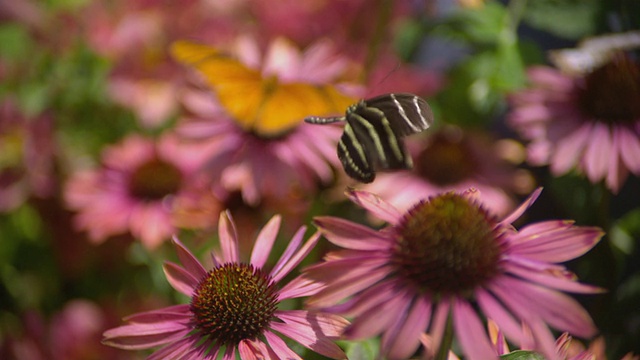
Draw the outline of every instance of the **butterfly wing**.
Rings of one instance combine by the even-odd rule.
[[[392,93],[365,100],[363,106],[367,108],[372,108],[380,110],[386,117],[391,128],[398,137],[405,136],[421,132],[429,128],[434,120],[433,112],[427,102],[423,99],[415,95],[406,93]]]
[[[365,137],[364,144],[356,134],[356,129],[355,131],[348,121],[344,128],[344,131],[338,144],[337,153],[340,160],[347,175],[354,179],[364,183],[371,183],[375,178],[375,174],[371,165],[371,159],[369,158],[367,146],[371,146]]]
[[[172,53],[179,62],[194,67],[203,75],[208,84],[215,92],[220,102],[231,116],[246,128],[267,136],[276,136],[298,125],[307,114],[325,116],[342,112],[345,107],[352,103],[354,99],[339,92],[332,85],[319,85],[297,82],[281,83],[274,77],[264,78],[260,71],[248,67],[238,60],[223,53],[212,47],[185,41],[178,41],[172,45]]]

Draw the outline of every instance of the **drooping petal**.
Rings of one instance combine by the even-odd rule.
[[[195,344],[195,340],[189,337],[185,337],[169,344],[157,351],[156,351],[147,358],[147,360],[179,359],[183,359],[188,352],[192,349]]]
[[[498,355],[490,343],[488,336],[479,318],[466,300],[458,298],[454,301],[453,312],[453,320],[455,332],[460,343],[464,353],[468,359],[473,360],[497,359]]]
[[[379,306],[367,310],[354,319],[349,327],[345,330],[344,337],[351,340],[355,340],[368,338],[387,331],[398,318],[406,318],[406,314],[409,310],[412,294],[405,293],[396,294],[387,294],[388,300],[379,304]],[[394,337],[393,333],[391,336]]]
[[[520,322],[515,319],[512,314],[489,293],[482,289],[476,290],[476,299],[480,307],[487,316],[495,321],[499,326],[501,330],[509,340],[517,344],[521,344],[522,338],[523,337]]]
[[[255,242],[251,256],[250,263],[257,268],[263,268],[271,252],[272,247],[280,227],[281,221],[281,216],[275,215],[270,220],[261,230]]]
[[[592,183],[595,183],[603,179],[607,173],[609,161],[612,161],[611,156],[612,140],[608,125],[600,122],[595,122],[590,135],[590,144],[586,147],[583,166],[587,176]]]
[[[395,322],[392,326],[393,330],[385,332],[382,340],[381,347],[386,350],[388,357],[392,359],[405,359],[410,357],[416,350],[420,344],[420,334],[425,333],[431,317],[431,302],[422,297],[417,297],[409,310],[406,314],[406,318],[397,318]]]
[[[520,280],[504,276],[493,282],[492,291],[515,312],[522,318],[528,320],[534,316],[542,318],[548,324],[562,331],[567,331],[577,336],[589,338],[598,332],[589,315],[577,301],[562,293]]]

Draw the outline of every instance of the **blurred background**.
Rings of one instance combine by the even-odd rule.
[[[123,315],[189,301],[170,287],[161,269],[164,261],[177,261],[169,240],[174,233],[202,260],[217,243],[217,221],[220,210],[229,209],[248,248],[259,230],[274,213],[283,214],[280,247],[301,225],[313,230],[310,220],[317,215],[335,215],[379,226],[343,196],[345,185],[374,191],[401,208],[439,192],[477,187],[495,215],[504,216],[537,187],[545,187],[541,197],[517,225],[548,219],[574,219],[578,225],[600,226],[607,234],[593,251],[567,265],[583,282],[608,288],[607,294],[578,297],[600,328],[599,353],[602,358],[619,359],[630,351],[640,355],[640,30],[640,2],[633,0],[308,0],[0,0],[0,359],[139,359],[145,352],[124,352],[100,344],[104,330],[120,325]],[[346,178],[334,151],[341,129],[303,124],[304,116],[342,113],[327,104],[305,107],[307,90],[319,88],[354,101],[391,92],[410,92],[425,98],[435,112],[436,125],[406,141],[415,163],[414,170],[380,174],[374,183],[364,186]],[[182,39],[210,46],[193,57],[224,53],[236,60],[232,67],[244,76],[235,80],[209,75],[227,70],[210,69],[171,53],[171,45]],[[374,356],[376,339],[358,344],[343,344],[354,359]],[[330,246],[322,241],[304,264],[318,261]],[[304,90],[288,94],[287,84],[296,84]],[[241,90],[220,92],[235,81]],[[577,339],[588,347],[591,339]]]

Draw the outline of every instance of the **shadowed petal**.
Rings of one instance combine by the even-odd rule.
[[[331,340],[327,337],[336,337],[349,322],[336,315],[327,314],[325,315],[317,315],[308,311],[294,310],[296,311],[278,312],[277,317],[284,321],[286,325],[276,322],[271,322],[271,328],[312,350],[325,356],[336,359],[346,359],[346,354]]]
[[[585,154],[584,168],[588,178],[594,183],[605,177],[608,169],[608,165],[611,160],[611,155],[612,143],[611,134],[609,130],[609,125],[599,122],[595,122],[589,138],[592,142],[586,147]]]
[[[390,328],[398,318],[406,318],[406,312],[408,312],[412,294],[408,294],[406,293],[395,294],[386,301],[381,303],[376,308],[370,308],[355,318],[349,327],[345,331],[343,336],[351,340],[357,340],[371,337],[381,332],[382,330]]]
[[[498,324],[501,330],[509,340],[517,344],[521,342],[523,336],[522,331],[521,323],[513,317],[513,315],[506,310],[504,306],[497,301],[492,295],[483,289],[476,290],[476,299],[484,313]]]

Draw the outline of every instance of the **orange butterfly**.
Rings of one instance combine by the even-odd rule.
[[[197,70],[203,75],[208,84],[215,92],[219,101],[229,114],[248,131],[253,131],[265,136],[277,136],[297,126],[307,116],[312,114],[324,116],[342,113],[346,107],[355,102],[356,99],[341,93],[333,85],[298,82],[282,82],[275,76],[266,77],[258,70],[248,67],[236,58],[213,47],[186,41],[177,41],[172,46],[172,54],[176,60]]]

